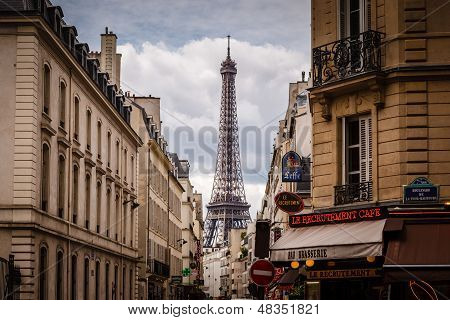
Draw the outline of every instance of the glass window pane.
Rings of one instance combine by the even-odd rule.
[[[348,129],[347,133],[348,137],[348,146],[357,145],[359,144],[359,139],[360,141],[359,134],[359,122],[357,121],[349,121],[348,124]]]
[[[358,173],[354,173],[356,174],[349,174],[349,179],[348,183],[351,184],[356,183],[360,183],[360,174]]]
[[[360,148],[359,147],[355,147],[353,148],[349,148],[348,153],[349,157],[348,166],[348,172],[360,171],[360,157],[359,152]]]

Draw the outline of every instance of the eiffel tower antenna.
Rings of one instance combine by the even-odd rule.
[[[219,139],[217,152],[216,169],[210,202],[207,206],[208,211],[205,222],[204,248],[220,248],[229,244],[229,234],[231,229],[245,229],[251,220],[249,212],[250,205],[246,201],[240,158],[238,129],[235,81],[237,70],[235,61],[231,59],[230,52],[230,36],[228,36],[228,42],[227,55],[226,59],[222,62],[220,71],[222,75],[222,91],[219,130]]]

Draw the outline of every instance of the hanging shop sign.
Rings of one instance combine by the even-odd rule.
[[[191,275],[191,269],[189,268],[183,268],[182,273],[183,277],[187,277]]]
[[[369,221],[381,219],[388,217],[388,211],[386,207],[371,207],[369,208],[365,208],[348,210],[344,210],[333,212],[316,213],[297,215],[293,215],[289,216],[289,224],[291,228],[297,228],[318,225],[347,223],[363,221]]]
[[[433,185],[430,180],[424,177],[420,177],[415,179],[408,185],[403,186],[403,203],[407,204],[416,203],[439,203],[439,185]]]
[[[302,198],[298,194],[290,192],[280,192],[274,198],[277,208],[287,213],[292,214],[298,213],[302,211],[304,207],[304,202]]]
[[[319,279],[323,280],[328,279],[337,279],[358,278],[375,277],[379,276],[377,269],[348,269],[344,270],[315,270],[306,272],[307,279]]]
[[[302,177],[302,173],[301,158],[297,153],[293,151],[289,151],[283,156],[282,161],[282,182],[301,182]]]

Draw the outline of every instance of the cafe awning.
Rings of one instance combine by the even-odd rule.
[[[382,250],[383,230],[386,219],[381,220],[354,222],[355,223],[332,224],[289,229],[271,247],[271,261],[277,262],[290,261],[304,261],[310,259],[319,260],[359,258],[370,256],[378,256],[382,255]]]

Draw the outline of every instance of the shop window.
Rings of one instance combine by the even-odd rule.
[[[56,300],[62,300],[63,298],[63,280],[64,282],[63,275],[63,261],[64,257],[62,251],[58,251],[57,253],[56,266]]]
[[[90,274],[89,259],[87,258],[85,258],[84,263],[84,292],[83,296],[84,300],[88,300],[89,298],[89,280]]]
[[[51,74],[50,67],[46,64],[44,65],[43,82],[43,112],[48,115],[49,115],[50,109],[50,98],[51,78]]]
[[[72,222],[77,225],[78,211],[79,187],[79,169],[77,164],[73,164],[73,180],[72,201]]]
[[[65,82],[61,81],[60,84],[59,104],[59,112],[60,120],[59,125],[61,128],[65,128],[66,114],[66,86]]]
[[[47,272],[48,266],[48,252],[47,247],[43,246],[40,248],[39,261],[39,299],[42,300],[46,300],[48,297],[48,270]]]
[[[77,298],[77,257],[76,255],[72,255],[71,260],[71,300],[76,300]]]
[[[42,146],[42,161],[41,184],[41,209],[44,211],[48,211],[49,187],[49,183],[50,161],[50,149],[48,144],[44,143]]]
[[[65,196],[65,166],[66,168],[65,157],[62,155],[59,156],[58,167],[58,194],[57,192],[58,198],[57,202],[58,204],[58,217],[60,218],[64,218]]]
[[[80,123],[79,114],[79,101],[78,97],[75,97],[74,102],[74,139],[78,141],[79,141],[79,121]]]

